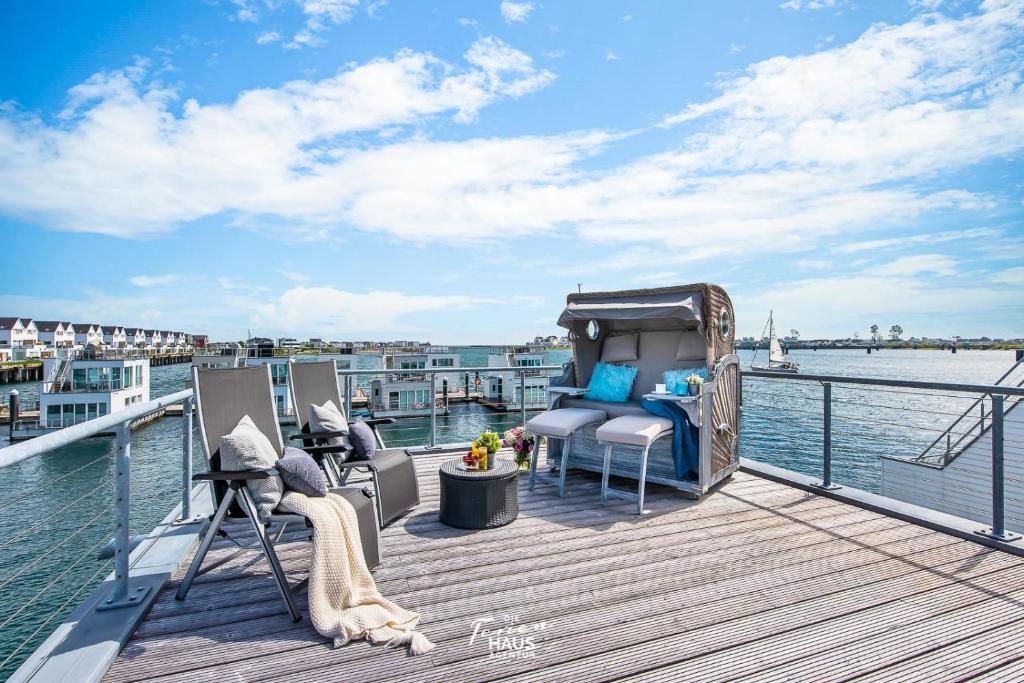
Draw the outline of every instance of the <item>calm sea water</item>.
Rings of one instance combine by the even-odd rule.
[[[114,475],[114,446],[112,438],[97,438],[81,442],[3,470],[0,479],[0,600],[5,607],[0,617],[0,677],[6,677],[110,570],[110,562],[94,559],[110,536],[114,518],[110,506]],[[881,455],[917,456],[966,406],[967,400],[954,395],[837,387],[833,389],[833,451],[835,480],[877,492]],[[820,384],[780,380],[745,380],[740,452],[745,456],[810,474],[820,473],[822,444]],[[995,381],[1013,362],[1013,352],[991,351],[949,352],[908,350],[867,353],[850,351],[795,351],[791,356],[806,373],[983,383]],[[181,419],[166,418],[136,430],[132,440],[132,530],[136,533],[150,530],[180,500]],[[453,407],[452,415],[437,417],[437,443],[468,440],[487,429],[502,431],[518,423],[518,413],[501,414],[470,404]],[[421,445],[429,440],[429,418],[403,420],[383,432],[389,445]],[[184,388],[189,371],[187,364],[153,368],[151,394],[155,398]],[[465,348],[459,350],[463,367],[486,365],[487,349]],[[0,396],[17,387],[25,400],[35,402],[37,384],[0,385]],[[376,356],[358,355],[358,368],[376,368]],[[197,470],[205,467],[198,441],[194,450]],[[554,352],[551,359],[556,363],[570,356],[568,352]],[[743,366],[749,365],[750,352],[743,352]]]

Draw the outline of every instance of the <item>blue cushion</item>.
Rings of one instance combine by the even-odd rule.
[[[708,377],[707,369],[704,365],[699,367],[678,369],[667,371],[663,373],[663,380],[666,386],[666,390],[672,393],[676,393],[676,386],[681,383],[686,384],[688,378],[692,375],[697,375],[706,381]]]
[[[599,362],[595,367],[590,382],[584,395],[584,399],[614,402],[624,402],[628,400],[633,384],[638,373],[638,369],[634,367],[613,365]]]

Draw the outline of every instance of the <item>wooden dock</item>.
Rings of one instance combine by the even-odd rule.
[[[438,646],[422,657],[357,641],[336,650],[314,631],[307,619],[292,625],[262,557],[252,552],[225,563],[198,579],[185,603],[174,601],[175,581],[165,591],[106,676],[107,681],[323,680],[408,682],[515,681],[700,681],[981,680],[1022,680],[1024,666],[1024,559],[745,473],[738,474],[699,505],[663,487],[649,487],[650,517],[633,517],[633,502],[600,505],[598,476],[573,471],[569,475],[567,496],[561,499],[546,472],[534,493],[520,479],[520,519],[501,529],[473,532],[452,529],[437,522],[437,469],[447,456],[417,457],[423,505],[382,532],[384,562],[374,575],[384,595],[423,615],[421,628]],[[474,620],[488,618],[537,628],[537,647],[527,659],[491,658],[486,639],[471,640]],[[310,550],[306,530],[294,529],[279,549],[293,581],[303,577]],[[207,562],[227,557],[236,546],[219,539]],[[239,542],[253,543],[252,534],[239,533]]]

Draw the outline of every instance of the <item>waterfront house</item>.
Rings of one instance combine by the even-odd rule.
[[[75,346],[80,347],[94,345],[98,346],[102,344],[103,338],[101,327],[99,325],[90,323],[75,323],[73,326],[75,334]]]
[[[206,349],[209,345],[209,340],[207,335],[190,335],[191,340],[191,344],[194,349]]]
[[[520,374],[513,371],[488,372],[481,388],[485,400],[498,410],[519,410],[522,406],[524,386],[520,379]],[[488,367],[516,367],[525,368],[545,366],[545,353],[540,346],[521,346],[492,349],[488,356]],[[542,409],[546,406],[546,394],[550,379],[541,371],[525,370],[525,397],[527,408]]]
[[[38,331],[35,322],[27,318],[5,317],[0,319],[0,348],[7,350],[11,357],[24,356],[25,350],[33,348],[38,340]]]
[[[149,329],[145,331],[145,341],[147,350],[155,351],[159,350],[163,343],[163,339],[162,332],[157,330]]]
[[[125,328],[127,345],[137,349],[144,349],[146,346],[145,330],[138,328],[129,328]]]
[[[100,326],[103,339],[103,343],[107,348],[116,349],[122,349],[126,347],[127,343],[127,335],[125,329],[119,326]]]
[[[36,321],[36,325],[38,332],[38,340],[40,344],[51,349],[68,348],[73,348],[75,344],[75,333],[71,323],[59,321]]]
[[[56,429],[69,426],[124,409],[129,406],[149,400],[149,361],[145,359],[64,359],[53,358],[44,360],[43,375],[46,379],[40,385],[39,400],[40,408],[39,429]]]
[[[447,347],[435,346],[424,346],[414,350],[386,353],[382,355],[382,367],[386,370],[437,370],[450,368],[451,372],[438,372],[433,374],[413,372],[385,373],[383,378],[374,379],[371,384],[371,409],[374,417],[390,417],[424,415],[430,413],[431,403],[439,392],[446,395],[448,391],[455,391],[459,384],[459,356]]]

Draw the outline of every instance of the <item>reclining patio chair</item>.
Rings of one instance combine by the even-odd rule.
[[[311,526],[304,516],[277,510],[261,517],[249,488],[249,482],[276,476],[278,470],[223,471],[220,467],[220,446],[222,437],[229,435],[243,417],[248,416],[281,456],[284,449],[277,421],[269,365],[224,369],[193,369],[193,384],[202,443],[209,465],[209,472],[193,475],[193,481],[211,482],[216,511],[211,517],[211,523],[176,594],[178,600],[185,599],[195,578],[201,573],[221,564],[248,550],[243,549],[203,570],[203,561],[217,535],[228,536],[223,527],[232,523],[248,523],[253,529],[293,621],[302,620],[295,596],[307,586],[305,580],[295,585],[290,584],[274,550],[274,543],[282,537],[287,524],[296,523]],[[330,493],[343,496],[356,510],[361,542],[368,567],[373,568],[380,563],[379,536],[369,489],[349,488],[329,488]],[[271,539],[267,526],[280,525],[278,533]]]
[[[378,450],[370,460],[352,460],[352,449],[346,432],[312,432],[310,425],[310,405],[321,406],[331,400],[347,422],[346,406],[342,403],[338,386],[337,368],[333,360],[317,362],[292,362],[288,364],[289,384],[291,399],[300,433],[289,438],[304,441],[307,451],[328,454],[331,460],[326,466],[336,468],[340,482],[345,483],[352,470],[368,473],[372,479],[380,527],[383,528],[420,503],[416,472],[412,457],[402,448],[386,449],[376,426],[395,422],[394,418],[368,419],[363,421],[372,429]],[[341,442],[337,445],[322,445],[328,440]]]

